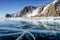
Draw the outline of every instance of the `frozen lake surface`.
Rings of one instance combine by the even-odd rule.
[[[49,39],[54,40],[60,40],[60,20],[56,20],[52,18],[51,19],[49,18],[0,18],[0,40],[43,40],[45,38],[47,40],[51,40]]]

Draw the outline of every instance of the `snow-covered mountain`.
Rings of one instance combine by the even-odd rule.
[[[33,6],[26,6],[28,7],[24,7],[19,14],[19,15],[16,16],[18,17],[22,17],[27,14],[27,12],[31,11],[30,12],[33,10],[35,10],[37,8]]]
[[[25,17],[31,17],[37,15],[42,12],[43,8],[42,7],[38,7],[34,10],[31,11],[33,12],[30,11],[26,13]]]
[[[43,7],[45,8],[40,7],[42,8],[38,7],[31,13],[27,13],[29,14],[25,16],[28,17],[55,17],[60,16],[60,0],[56,0],[52,2],[53,3],[48,4],[45,6]]]
[[[12,17],[55,17],[60,16],[60,0],[55,0],[49,4],[48,4],[42,6],[36,7],[32,6],[28,6],[24,7],[21,11],[16,14],[14,14],[15,16],[12,15]]]

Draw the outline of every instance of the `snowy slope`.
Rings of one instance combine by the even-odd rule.
[[[40,14],[38,13],[42,11],[42,8],[41,7],[37,7],[34,11],[33,9],[32,12],[28,12],[26,15],[26,17],[29,17],[34,16]]]

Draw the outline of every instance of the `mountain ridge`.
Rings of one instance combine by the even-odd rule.
[[[15,14],[15,17],[56,17],[60,16],[60,0],[54,0],[52,3],[44,5],[39,7],[29,6],[24,7],[19,13]],[[11,16],[13,16],[12,14]]]

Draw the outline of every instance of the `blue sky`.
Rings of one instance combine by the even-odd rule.
[[[5,15],[7,13],[11,13],[9,14],[14,13],[21,11],[25,6],[31,6],[29,5],[34,6],[40,6],[46,3],[49,3],[53,1],[54,0],[0,0],[0,16]]]

